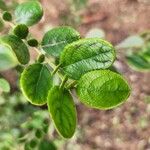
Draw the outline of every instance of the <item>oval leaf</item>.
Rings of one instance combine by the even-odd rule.
[[[52,78],[50,74],[50,72],[45,64],[41,64],[37,63],[38,64],[33,64],[29,66],[25,69],[21,75],[21,81],[20,79],[21,88],[24,94],[32,104],[38,105],[42,105],[46,103],[47,102],[47,98],[48,92],[52,85]]]
[[[144,40],[138,35],[133,35],[135,36],[130,36],[128,37],[123,41],[116,46],[117,49],[123,49],[136,47],[140,47],[144,44]]]
[[[0,78],[0,93],[3,92],[9,92],[10,90],[10,86],[8,82],[4,79]]]
[[[8,46],[4,44],[0,44],[0,71],[8,70],[9,69],[16,66],[18,63],[17,59],[15,55],[9,46]]]
[[[59,132],[62,137],[67,138],[71,138],[73,135],[75,131],[76,125],[76,111],[75,106],[73,102],[72,98],[69,92],[66,90],[60,89],[57,85],[50,90],[48,97],[48,108],[51,116],[58,132]]]
[[[30,58],[29,52],[27,47],[21,39],[14,35],[7,35],[2,37],[1,36],[0,40],[2,44],[4,43],[11,47],[11,48],[14,52],[18,60],[21,64],[27,64],[29,62]]]
[[[80,35],[77,31],[70,27],[57,27],[47,32],[44,36],[42,42],[42,47],[44,51],[50,55],[57,57],[61,56],[60,55],[60,54],[64,48],[67,44],[72,43],[72,42],[80,39]]]
[[[94,108],[103,109],[110,109],[115,107],[121,104],[129,97],[130,93],[130,89],[127,82],[124,80],[122,76],[118,74],[108,70],[95,70],[97,71],[93,71],[89,72],[82,76],[78,83],[77,90],[77,94],[82,102],[87,105]]]
[[[71,78],[76,80],[78,79],[84,74],[89,71],[99,69],[105,69],[110,67],[114,61],[115,57],[115,51],[113,46],[109,43],[101,39],[97,38],[92,38],[94,39],[83,39],[68,45],[69,46],[66,46],[61,56],[60,63],[62,64],[64,72]]]
[[[149,56],[145,56],[146,54],[147,53],[139,54],[133,53],[133,54],[126,57],[127,58],[127,62],[131,68],[132,67],[134,70],[141,71],[146,71],[150,70],[150,61],[146,60],[149,59],[147,57]]]
[[[16,22],[19,23],[26,24],[27,26],[31,26],[35,24],[40,21],[43,15],[43,11],[42,7],[40,3],[36,1],[27,1],[29,2],[25,2],[19,5],[18,6],[15,11]]]

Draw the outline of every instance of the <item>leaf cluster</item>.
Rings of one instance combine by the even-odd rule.
[[[79,100],[84,104],[92,108],[103,109],[111,109],[121,104],[126,101],[130,94],[130,88],[127,82],[122,75],[121,75],[109,70],[115,60],[116,53],[113,45],[106,41],[99,38],[81,38],[79,32],[68,26],[56,27],[46,32],[41,41],[37,42],[37,39],[31,40],[28,35],[29,27],[39,22],[43,15],[43,10],[39,2],[35,1],[29,1],[16,6],[14,18],[15,27],[12,34],[5,35],[0,38],[0,43],[2,46],[6,45],[16,57],[19,64],[24,66],[24,70],[21,74],[20,83],[20,87],[24,95],[25,95],[29,102],[35,105],[42,105],[47,104],[49,113],[58,132],[63,138],[71,138],[74,134],[77,122],[77,114],[71,91],[75,88]],[[30,59],[29,46],[35,46],[39,54],[38,60],[31,64]],[[32,142],[32,147],[35,147],[35,142]]]

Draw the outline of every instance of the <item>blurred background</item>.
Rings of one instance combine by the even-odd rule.
[[[5,53],[0,45],[0,78],[6,79],[10,85],[10,93],[9,90],[9,85],[6,85],[6,89],[2,92],[0,84],[0,150],[20,150],[25,149],[54,150],[58,149],[59,150],[150,150],[150,0],[40,0],[41,3],[44,9],[44,16],[38,25],[33,26],[30,30],[34,37],[41,41],[42,38],[45,32],[56,26],[65,25],[70,25],[79,31],[83,37],[99,37],[108,40],[116,47],[117,59],[114,65],[116,71],[124,75],[129,82],[132,88],[132,93],[128,101],[116,109],[104,111],[88,108],[77,101],[78,121],[78,127],[75,136],[69,140],[64,140],[57,135],[51,122],[46,107],[37,107],[28,103],[21,93],[18,86],[18,81],[19,75],[16,70],[16,63],[7,52],[6,49]],[[10,10],[12,13],[17,4],[26,0],[0,0],[0,13],[4,10]],[[10,27],[9,25],[0,19],[0,35],[7,33]],[[32,58],[36,58],[36,53],[31,51]]]

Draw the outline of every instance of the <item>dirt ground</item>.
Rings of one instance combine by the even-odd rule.
[[[122,72],[130,83],[132,88],[132,93],[128,101],[120,107],[113,110],[105,111],[96,110],[88,108],[81,104],[77,105],[78,112],[79,128],[81,132],[79,138],[69,141],[64,149],[65,150],[69,149],[72,150],[150,150],[150,101],[148,104],[145,99],[150,93],[150,73],[142,73],[136,72],[130,69],[126,64],[124,60],[124,52],[120,52],[118,56],[117,66],[118,70]],[[106,33],[107,40],[111,41],[114,44],[118,43],[128,36],[130,35],[139,33],[145,30],[150,29],[150,0],[89,0],[87,4],[86,8],[78,11],[77,13],[82,19],[81,23],[76,27],[81,33],[83,37],[89,29],[94,28],[102,28]],[[43,20],[39,24],[39,25],[32,28],[33,34],[40,39],[41,39],[44,32],[48,29],[58,25],[68,25],[63,22],[61,16],[69,17],[69,5],[68,0],[41,0],[44,7],[45,14]],[[69,142],[73,143],[72,148],[66,148],[69,147]]]

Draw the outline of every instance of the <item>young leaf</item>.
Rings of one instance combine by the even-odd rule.
[[[51,116],[58,132],[59,132],[62,137],[67,138],[71,138],[73,135],[75,131],[76,125],[76,111],[75,106],[73,102],[72,98],[68,90],[62,89],[57,86],[54,86],[50,91],[48,95],[48,108]]]
[[[10,13],[6,11],[4,11],[3,16],[2,15],[3,20],[8,21],[12,21],[12,17],[11,13]]]
[[[31,26],[35,24],[40,21],[43,15],[43,10],[41,4],[39,2],[31,0],[32,1],[25,2],[19,5],[18,6],[15,11],[16,22],[19,23],[26,24],[27,26]]]
[[[135,36],[130,36],[116,46],[117,49],[123,49],[136,47],[140,47],[144,44],[144,40],[138,35],[133,35]]]
[[[14,29],[14,31],[13,31],[15,35],[22,39],[25,39],[28,35],[29,31],[27,26],[24,24],[18,24]]]
[[[0,41],[2,44],[5,43],[11,47],[11,48],[14,52],[18,60],[21,64],[27,64],[29,62],[30,58],[29,52],[27,47],[21,39],[14,35],[6,35],[2,37],[1,36]]]
[[[21,75],[21,81],[20,79],[21,88],[24,94],[32,104],[38,105],[42,105],[46,103],[47,102],[47,98],[48,92],[52,85],[52,78],[50,72],[45,64],[36,63],[29,66],[25,69]]]
[[[80,39],[80,35],[77,31],[70,27],[57,27],[47,32],[44,36],[42,42],[42,47],[44,51],[50,55],[57,57],[61,56],[60,55],[60,54],[64,48],[67,44],[72,43],[72,42]]]
[[[39,150],[57,150],[57,149],[53,142],[49,140],[43,139],[40,143],[38,149]]]
[[[9,69],[15,67],[18,63],[17,59],[15,55],[11,49],[10,47],[5,44],[0,44],[0,71],[8,70]]]
[[[78,83],[77,90],[77,94],[82,102],[90,107],[96,108],[99,109],[110,109],[115,107],[121,104],[129,97],[130,93],[130,88],[128,84],[123,78],[122,76],[118,74],[108,70],[95,70],[97,71],[93,71],[89,72],[82,76]]]
[[[38,45],[38,41],[35,39],[31,39],[27,41],[28,45],[32,47],[37,47]]]
[[[144,58],[147,57],[143,55],[145,54],[144,52],[142,56],[140,53],[140,56],[137,52],[137,54],[135,53],[126,57],[127,58],[127,62],[129,65],[130,66],[134,69],[138,71],[145,71],[143,70],[147,71],[150,70],[150,61],[149,61],[146,59]]]
[[[10,90],[10,86],[8,82],[4,79],[0,78],[0,93],[3,92],[9,92]]]
[[[115,51],[113,46],[109,43],[101,39],[97,38],[92,38],[94,39],[83,39],[68,45],[68,46],[65,47],[64,51],[63,51],[60,59],[60,63],[62,64],[64,72],[71,78],[76,80],[78,79],[84,74],[89,71],[99,69],[105,69],[110,67],[114,61],[115,57]]]
[[[93,28],[89,30],[86,35],[86,38],[100,38],[105,39],[105,34],[104,30],[97,28]]]

